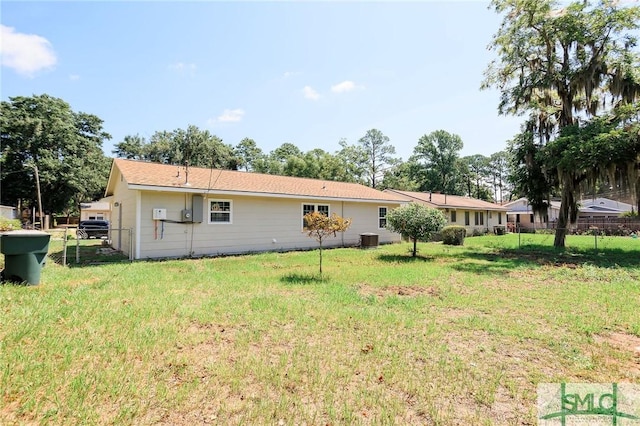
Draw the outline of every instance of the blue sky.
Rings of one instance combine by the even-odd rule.
[[[497,115],[498,92],[479,90],[483,72],[494,54],[486,49],[501,20],[483,1],[361,2],[55,2],[1,1],[2,40],[1,99],[45,93],[66,100],[74,110],[95,114],[104,120],[104,129],[114,137],[103,148],[107,155],[124,136],[136,134],[148,138],[156,131],[180,129],[192,124],[209,130],[231,146],[250,136],[266,153],[289,141],[305,151],[318,148],[334,153],[341,138],[353,145],[368,129],[377,128],[389,137],[400,158],[408,159],[421,136],[440,129],[460,135],[465,145],[461,155],[481,154],[488,155],[506,148],[506,141],[518,132],[522,118]]]

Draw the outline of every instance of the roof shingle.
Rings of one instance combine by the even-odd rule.
[[[474,210],[482,210],[505,211],[508,209],[499,205],[482,200],[467,197],[437,193],[419,192],[392,190],[386,190],[385,192],[398,194],[412,200],[414,200],[433,205],[433,206],[441,208],[464,208]]]
[[[294,196],[335,199],[373,200],[400,203],[405,202],[404,198],[396,194],[386,193],[360,184],[284,176],[271,175],[247,172],[189,167],[187,184],[185,168],[181,166],[170,165],[123,159],[114,159],[110,180],[113,176],[113,170],[117,168],[129,186],[142,187],[151,190],[155,189],[159,190],[168,189],[177,190],[182,189],[186,192],[200,191],[242,193],[249,195],[271,195]],[[108,185],[107,192],[112,191],[112,186]]]

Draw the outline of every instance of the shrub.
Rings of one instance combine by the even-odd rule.
[[[447,226],[442,229],[441,233],[442,239],[444,244],[449,245],[464,245],[464,239],[466,235],[466,231],[465,227],[461,226]]]
[[[389,211],[387,218],[387,229],[391,231],[399,233],[405,238],[410,238],[413,242],[412,256],[416,258],[417,252],[417,241],[423,241],[428,240],[433,233],[438,232],[448,222],[442,211],[416,203],[410,203]]]
[[[21,223],[19,219],[9,219],[2,217],[0,217],[0,231],[5,231],[18,230],[22,228]]]

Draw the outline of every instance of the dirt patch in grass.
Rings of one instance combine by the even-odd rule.
[[[441,298],[441,291],[439,288],[431,286],[430,287],[414,286],[392,286],[378,287],[365,284],[360,284],[358,288],[361,295],[366,296],[374,295],[378,297],[399,296],[414,297],[423,295]]]
[[[607,343],[614,347],[624,350],[627,350],[632,352],[638,357],[640,362],[640,337],[635,336],[630,334],[619,332],[615,332],[610,334],[602,336],[596,336],[595,341],[601,343]]]
[[[621,332],[615,332],[605,335],[598,335],[594,336],[594,340],[598,343],[608,345],[622,352],[623,356],[619,359],[607,359],[607,362],[620,365],[625,370],[636,376],[640,376],[640,337]]]

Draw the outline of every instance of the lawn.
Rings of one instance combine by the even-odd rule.
[[[545,382],[640,382],[640,239],[600,237],[598,251],[593,248],[594,237],[568,237],[566,251],[552,250],[552,235],[512,235],[468,238],[462,248],[433,243],[419,244],[419,258],[410,258],[410,244],[387,245],[374,250],[338,249],[324,251],[324,277],[317,277],[318,252],[273,253],[222,258],[105,264],[66,268],[48,261],[39,286],[0,285],[0,424],[383,424],[536,424],[536,386]]]

